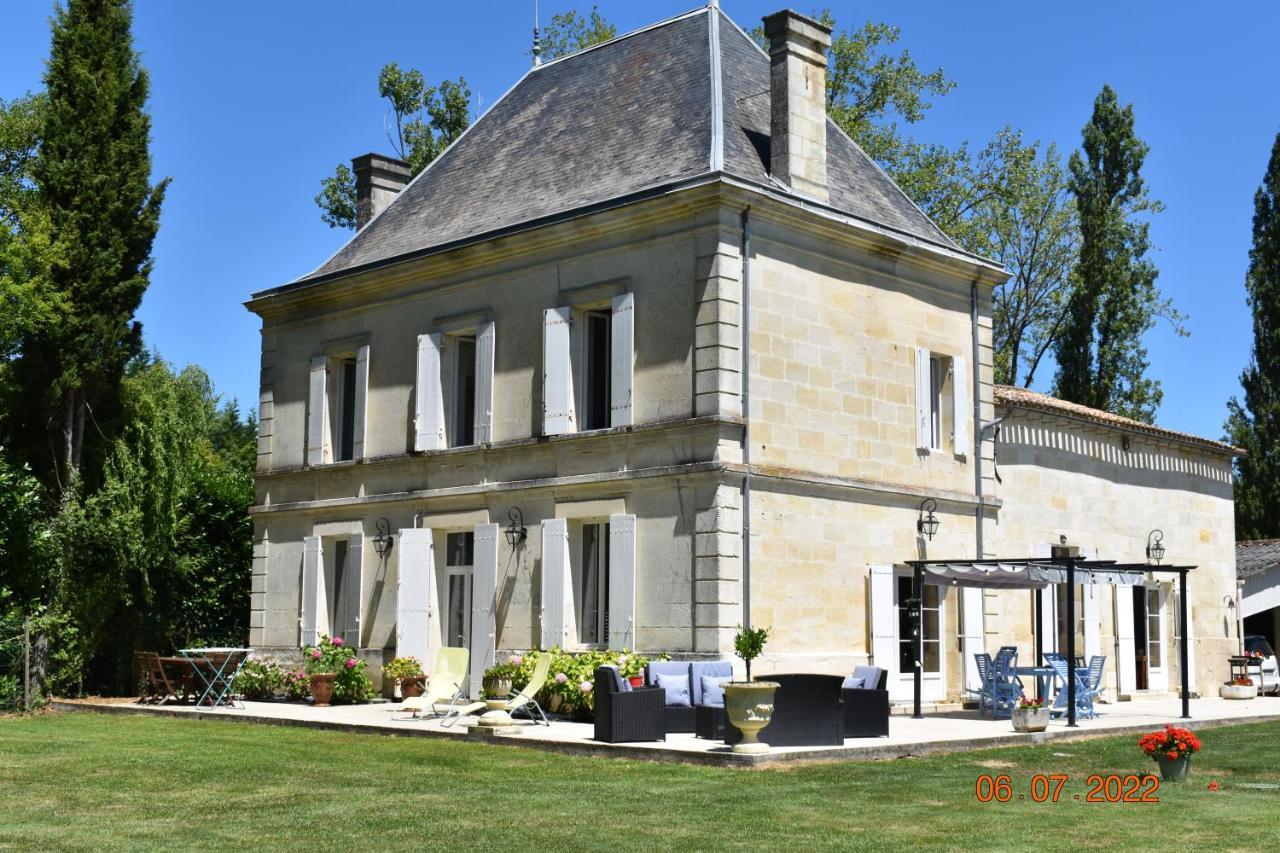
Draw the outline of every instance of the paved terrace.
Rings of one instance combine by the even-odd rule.
[[[515,730],[483,739],[501,744],[577,754],[608,755],[654,760],[747,767],[799,761],[845,761],[887,759],[974,749],[1143,732],[1171,723],[1196,728],[1208,725],[1280,720],[1280,697],[1260,697],[1254,700],[1232,701],[1216,698],[1192,699],[1190,721],[1180,720],[1180,702],[1175,698],[1150,699],[1099,706],[1100,718],[1080,721],[1077,729],[1068,729],[1064,721],[1054,721],[1043,735],[1015,734],[1010,721],[985,718],[970,710],[928,714],[922,719],[893,715],[888,738],[846,739],[843,746],[797,747],[778,748],[762,756],[735,755],[720,742],[700,739],[690,734],[671,734],[664,743],[602,744],[592,740],[593,729],[590,723],[554,722],[548,727],[519,721]],[[468,731],[478,718],[465,718],[447,729],[436,719],[409,719],[396,702],[319,708],[293,703],[247,702],[239,709],[210,709],[179,705],[151,706],[120,699],[55,700],[56,710],[148,714],[238,721],[403,736],[481,739]]]

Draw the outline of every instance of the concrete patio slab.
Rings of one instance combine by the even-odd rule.
[[[882,760],[957,751],[1146,732],[1169,723],[1195,729],[1207,726],[1280,720],[1280,697],[1259,697],[1252,700],[1232,701],[1216,698],[1193,699],[1191,703],[1192,720],[1180,719],[1180,702],[1174,698],[1103,705],[1097,720],[1082,720],[1074,730],[1056,719],[1044,734],[1016,734],[1008,720],[991,720],[969,710],[927,715],[922,719],[893,715],[888,738],[847,739],[842,746],[776,748],[766,755],[736,755],[720,742],[700,739],[691,734],[670,734],[664,743],[603,744],[592,740],[593,729],[590,723],[557,721],[546,727],[523,721],[511,731],[485,736],[486,742],[574,754],[607,755],[652,760],[740,767],[758,767],[792,762]],[[478,717],[464,718],[456,726],[445,728],[438,719],[408,719],[397,703],[319,708],[297,703],[246,702],[242,708],[211,709],[177,705],[151,706],[120,699],[55,700],[55,710],[154,715],[225,720],[410,737],[467,738]]]

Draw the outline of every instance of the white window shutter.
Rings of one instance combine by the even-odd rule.
[[[608,647],[614,650],[635,649],[636,535],[636,516],[620,514],[609,516],[608,608],[609,620]]]
[[[1040,597],[1041,609],[1041,619],[1039,627],[1042,651],[1053,652],[1061,652],[1065,654],[1065,649],[1057,648],[1056,586],[1053,585],[1037,590],[1036,594]]]
[[[955,355],[952,359],[953,421],[953,451],[954,455],[967,456],[970,452],[970,432],[969,425],[973,415],[972,398],[970,392],[970,380],[965,357]]]
[[[1082,606],[1084,645],[1083,652],[1085,656],[1086,662],[1093,656],[1102,654],[1100,614],[1100,585],[1087,583],[1082,586],[1083,601]]]
[[[363,345],[357,350],[354,397],[353,454],[353,459],[365,459],[365,441],[367,418],[369,363],[370,345]]]
[[[634,337],[634,294],[629,292],[614,297],[612,301],[611,328],[611,398],[610,427],[630,426],[633,422]]]
[[[546,519],[541,522],[542,574],[542,619],[541,646],[545,651],[557,646],[562,648],[567,644],[568,608],[572,596],[566,595],[570,580],[569,573],[567,521],[563,519]]]
[[[362,622],[364,589],[363,582],[363,533],[353,533],[348,541],[346,573],[345,578],[348,588],[346,599],[346,611],[344,619],[346,627],[355,626],[356,636],[343,636],[346,643],[354,649],[363,648],[363,627]]]
[[[898,616],[894,598],[895,577],[891,565],[871,565],[869,575],[872,623],[872,664],[888,671],[889,698],[894,698],[898,680],[898,643],[897,630]]]
[[[1187,651],[1187,664],[1189,692],[1194,695],[1197,689],[1196,667],[1194,633],[1194,620],[1192,616],[1192,605],[1190,601],[1187,602],[1188,617],[1187,634],[1186,638],[1181,636],[1181,621],[1179,616],[1178,589],[1176,586],[1172,596],[1171,619],[1173,626],[1173,632],[1179,645],[1171,651],[1178,656],[1172,659],[1180,662],[1180,646],[1185,642]],[[1176,691],[1181,692],[1181,682],[1179,679]]]
[[[415,451],[421,451],[445,448],[445,424],[441,373],[443,345],[443,335],[437,334],[419,335],[417,353],[417,371],[415,395]]]
[[[1135,589],[1141,591],[1142,587],[1115,585],[1113,589],[1114,599],[1114,614],[1119,654],[1116,662],[1117,682],[1118,693],[1131,694],[1136,688],[1136,655],[1134,631],[1134,599]]]
[[[325,598],[323,590],[323,567],[321,538],[317,536],[309,536],[303,538],[303,555],[300,623],[300,646],[314,646],[318,640],[318,622],[320,614],[325,605]]]
[[[923,348],[917,348],[915,353],[917,446],[918,449],[929,450],[931,445],[931,397],[932,387],[930,361],[930,350]]]
[[[470,662],[471,670],[469,695],[473,698],[480,697],[484,672],[495,664],[496,648],[495,604],[498,563],[499,524],[485,523],[474,526],[471,634],[470,651]]]
[[[433,626],[437,594],[434,567],[432,530],[426,528],[408,528],[400,530],[397,545],[399,574],[398,583],[396,638],[396,655],[400,657],[414,657],[427,669],[435,663],[429,656],[432,644],[429,639]]]
[[[319,465],[325,462],[328,454],[327,374],[328,370],[328,359],[324,356],[317,356],[311,360],[308,404],[306,461],[308,465]]]
[[[984,622],[983,591],[979,588],[965,586],[960,588],[962,616],[964,676],[966,690],[977,691],[981,689],[981,679],[977,669],[975,655],[984,652]]]
[[[476,338],[475,403],[473,443],[479,445],[492,443],[493,406],[495,371],[495,323],[490,321],[481,325]]]
[[[570,356],[570,334],[572,309],[568,307],[547,309],[544,313],[543,368],[543,435],[567,434],[577,430],[574,409],[572,371]]]

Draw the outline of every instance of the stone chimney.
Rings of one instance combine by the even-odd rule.
[[[831,45],[831,29],[819,22],[790,10],[784,10],[763,18],[771,64],[770,94],[771,106],[771,172],[798,193],[824,201],[828,200],[826,140],[826,97],[825,92],[827,65],[826,51]]]
[[[406,162],[392,157],[372,153],[353,158],[352,165],[356,186],[356,230],[361,229],[375,216],[390,203],[410,179],[410,168]]]

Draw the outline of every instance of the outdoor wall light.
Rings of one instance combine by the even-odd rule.
[[[390,528],[388,520],[384,517],[380,517],[376,524],[377,534],[373,538],[373,543],[375,551],[379,558],[385,558],[392,548],[394,540],[390,533]]]
[[[508,512],[509,524],[505,530],[505,536],[508,544],[514,550],[518,549],[525,541],[527,537],[527,530],[524,524],[522,512],[518,507],[512,507]]]
[[[920,505],[919,509],[920,515],[917,522],[917,528],[918,532],[924,535],[927,539],[931,540],[936,533],[939,526],[939,522],[934,513],[936,506],[936,502],[932,499],[926,499]]]
[[[1146,554],[1147,558],[1159,564],[1165,555],[1166,550],[1162,543],[1163,536],[1163,532],[1159,529],[1150,531],[1146,548]]]

